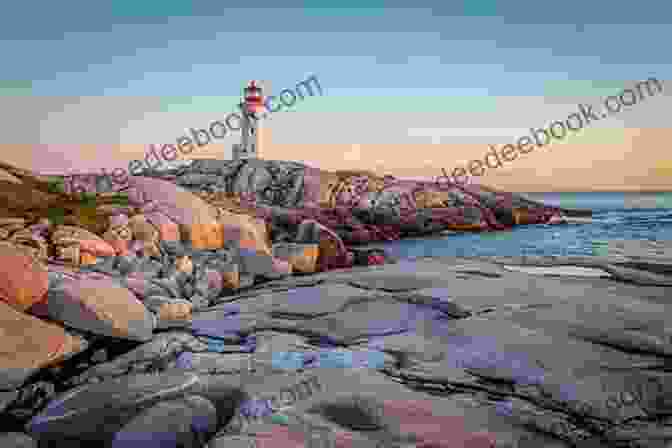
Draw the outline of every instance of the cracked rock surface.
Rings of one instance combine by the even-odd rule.
[[[54,187],[58,176],[40,176],[0,163],[6,173],[0,185],[0,448],[263,447],[473,447],[666,447],[672,445],[672,381],[669,365],[671,327],[667,323],[671,283],[669,243],[607,242],[600,257],[516,257],[426,258],[393,262],[382,251],[352,247],[353,243],[387,240],[440,230],[475,231],[551,222],[560,210],[480,186],[439,188],[363,172],[329,173],[291,162],[272,161],[237,162],[206,160],[172,171],[131,177],[125,203],[100,176],[92,176],[84,190],[96,193],[95,201],[73,198]]]
[[[89,341],[77,354],[41,369],[19,387],[7,387],[0,394],[1,447],[194,447],[223,448],[243,446],[424,447],[665,447],[672,443],[669,416],[672,410],[672,376],[669,372],[670,330],[667,319],[672,291],[664,274],[623,266],[607,257],[582,258],[432,258],[273,280],[237,292],[194,312],[180,327],[154,328],[151,337],[119,338],[105,332],[94,338],[86,330],[70,336]]]

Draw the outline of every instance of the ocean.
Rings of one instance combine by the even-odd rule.
[[[397,258],[411,258],[429,256],[516,256],[531,255],[546,256],[555,255],[574,256],[599,255],[606,241],[619,239],[634,240],[672,240],[672,192],[650,193],[610,192],[580,192],[576,193],[521,193],[527,198],[547,204],[565,208],[593,210],[592,222],[579,224],[518,226],[510,230],[484,233],[452,233],[441,237],[417,238],[371,245],[373,247],[381,247]]]

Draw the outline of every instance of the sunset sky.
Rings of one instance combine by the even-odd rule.
[[[233,111],[243,86],[251,79],[260,79],[269,94],[276,94],[315,73],[323,89],[323,96],[308,97],[290,109],[273,114],[266,123],[263,158],[297,160],[328,170],[359,168],[405,177],[432,177],[486,155],[490,145],[500,147],[556,120],[565,120],[581,102],[599,107],[605,98],[652,76],[662,82],[664,91],[553,143],[487,172],[477,181],[515,191],[672,190],[672,81],[672,54],[669,50],[672,4],[666,0],[630,2],[568,0],[544,4],[532,0],[396,1],[288,1],[142,0],[71,0],[66,3],[26,0],[3,5],[3,25],[0,29],[0,52],[4,57],[0,73],[1,157],[6,162],[48,173],[92,171],[127,166],[129,160],[142,158],[149,144],[174,143],[189,127],[203,128]],[[193,152],[193,157],[230,158],[235,135]]]

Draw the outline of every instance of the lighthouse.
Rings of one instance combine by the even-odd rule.
[[[253,79],[244,90],[243,99],[240,104],[242,114],[241,127],[241,143],[233,145],[233,159],[237,160],[259,158],[261,151],[260,133],[261,123],[265,114],[265,110],[263,93],[261,88]]]

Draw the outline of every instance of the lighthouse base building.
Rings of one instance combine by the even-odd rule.
[[[260,158],[257,151],[256,145],[254,144],[249,145],[246,147],[241,144],[233,144],[232,151],[233,149],[233,155],[232,153],[233,160],[237,160],[254,159]]]

